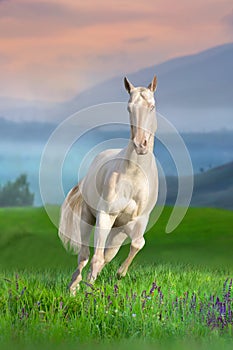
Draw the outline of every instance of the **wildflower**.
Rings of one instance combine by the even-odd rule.
[[[150,294],[154,294],[153,293],[157,287],[156,282],[153,282],[152,284],[152,288],[150,290]]]
[[[133,312],[132,317],[135,318],[136,316],[135,312],[134,314]]]
[[[143,290],[141,294],[142,299],[143,298],[146,298],[146,290]]]
[[[117,296],[119,288],[116,283],[114,286],[114,292]]]
[[[17,273],[15,276],[16,289],[18,292],[19,286],[18,281],[19,277]]]
[[[21,297],[23,295],[26,289],[26,287],[24,287],[20,294],[21,294]]]

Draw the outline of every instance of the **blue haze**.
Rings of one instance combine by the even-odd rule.
[[[0,184],[3,184],[10,180],[14,180],[18,176],[24,172],[28,175],[31,190],[35,193],[35,205],[42,205],[39,190],[39,173],[40,161],[43,149],[46,143],[46,137],[41,137],[30,139],[25,138],[8,140],[10,139],[1,140],[0,157]],[[222,132],[202,133],[187,133],[182,135],[191,157],[195,173],[233,161],[233,131],[220,131]],[[73,186],[77,183],[80,165],[85,158],[86,154],[97,145],[101,145],[104,141],[111,139],[114,140],[110,144],[115,148],[120,148],[126,145],[129,135],[127,129],[118,131],[109,129],[104,131],[99,128],[91,131],[81,137],[70,149],[64,161],[62,172],[62,180],[65,193]],[[156,139],[154,148],[156,157],[160,163],[166,175],[176,175],[176,167],[171,157],[164,146]],[[87,170],[87,166],[81,171],[80,178],[84,175]],[[88,155],[87,164],[91,162],[93,155]],[[102,149],[109,148],[109,145],[103,145]]]

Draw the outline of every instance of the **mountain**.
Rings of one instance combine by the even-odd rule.
[[[233,93],[233,72],[232,68],[233,56],[233,43],[209,49],[205,51],[192,55],[176,58],[160,64],[149,67],[128,75],[128,78],[136,85],[147,86],[155,73],[158,78],[158,91],[156,94],[159,106],[186,107],[197,107],[224,106],[233,107],[233,101],[232,97]],[[106,81],[91,88],[78,95],[67,103],[76,109],[103,102],[124,101],[127,99],[123,85],[123,76],[117,77]]]
[[[54,113],[57,107],[57,104],[45,101],[38,101],[40,100],[33,101],[21,99],[5,97],[0,97],[0,119],[6,119],[18,122],[33,121],[43,121],[48,122],[54,117]]]
[[[222,128],[233,129],[233,83],[233,71],[232,67],[233,57],[233,43],[231,43],[209,49],[199,53],[169,60],[163,63],[146,68],[130,74],[123,72],[121,76],[105,81],[91,88],[84,91],[66,102],[48,105],[41,102],[33,105],[17,102],[4,103],[0,98],[0,117],[4,117],[8,119],[23,120],[38,120],[54,122],[58,122],[63,120],[72,114],[86,107],[105,102],[126,102],[128,97],[123,85],[123,76],[127,75],[130,80],[136,85],[148,85],[155,73],[158,77],[158,88],[156,92],[157,107],[158,111],[168,118],[180,131],[192,131],[215,130]]]
[[[5,140],[12,143],[27,142],[35,142],[33,143],[42,142],[46,142],[56,127],[56,124],[48,123],[44,123],[33,121],[21,122],[21,123],[5,119],[6,118],[0,118],[0,138],[2,146]],[[15,153],[17,153],[17,145],[15,148]]]
[[[223,208],[233,210],[233,162],[231,162],[226,164],[212,169],[202,173],[194,175],[194,187],[193,194],[191,202],[191,206],[206,207],[210,207]],[[168,177],[167,179],[168,193],[167,204],[174,204],[176,198],[177,184],[177,179],[174,177]]]
[[[127,76],[136,85],[147,86],[155,73],[158,78],[158,87],[156,92],[157,110],[169,120],[179,131],[202,131],[217,130],[222,128],[233,129],[233,83],[233,71],[232,67],[233,57],[233,43],[217,47],[192,55],[173,59],[161,64],[155,65],[138,71]],[[122,76],[113,78],[95,86],[79,94],[71,100],[61,104],[56,112],[56,118],[61,120],[66,116],[70,115],[81,109],[92,105],[109,102],[126,102],[128,97],[123,85],[123,76],[128,74],[123,73]]]

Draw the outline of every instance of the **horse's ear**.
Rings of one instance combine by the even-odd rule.
[[[134,87],[132,83],[130,83],[130,81],[126,78],[128,77],[124,77],[124,83],[125,87],[129,94],[132,90],[133,88],[134,90]]]
[[[153,78],[152,82],[148,85],[148,89],[149,89],[153,92],[155,92],[157,85],[157,79],[156,74]]]

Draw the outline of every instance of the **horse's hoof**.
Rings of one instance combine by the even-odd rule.
[[[75,297],[76,295],[76,288],[70,288],[70,295],[71,297]]]
[[[79,291],[80,287],[78,283],[76,286],[71,286],[73,285],[69,286],[70,296],[74,297],[74,295],[75,297],[78,289]]]
[[[120,272],[117,272],[117,279],[119,280],[123,278],[124,276],[125,278],[125,274]]]
[[[120,279],[126,276],[127,270],[122,270],[124,269],[119,268],[117,272],[117,278]]]
[[[123,276],[119,273],[116,274],[118,275],[116,275],[118,280],[120,280],[122,277]]]

